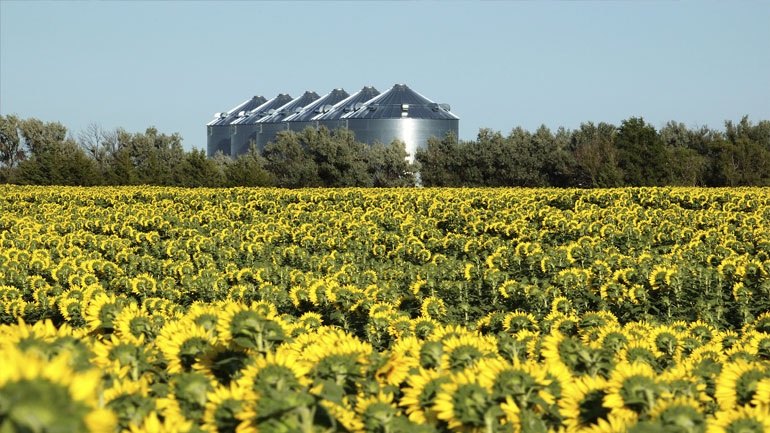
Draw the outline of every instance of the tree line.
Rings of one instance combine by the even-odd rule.
[[[150,126],[144,133],[131,133],[122,129],[106,130],[93,123],[74,138],[61,123],[0,115],[0,183],[41,185],[156,185],[190,187],[274,186],[289,188],[308,187],[377,187],[438,186],[495,187],[510,186],[533,187],[709,186],[770,186],[770,121],[752,122],[745,116],[737,124],[726,120],[724,131],[705,128],[688,129],[683,123],[669,122],[658,131],[642,118],[632,117],[618,125],[585,123],[575,130],[560,128],[554,132],[543,125],[533,133],[517,126],[508,134],[481,128],[475,140],[458,140],[455,136],[434,137],[408,162],[404,144],[397,140],[387,144],[368,145],[358,142],[350,130],[307,129],[301,132],[283,131],[260,152],[255,148],[235,159],[223,154],[208,158],[203,150],[184,151],[180,134],[167,135]]]

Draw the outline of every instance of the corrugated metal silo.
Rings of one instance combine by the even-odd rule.
[[[250,111],[244,113],[230,123],[230,136],[231,148],[230,153],[231,157],[236,158],[240,155],[247,152],[251,141],[257,142],[260,125],[257,123],[260,119],[271,115],[278,109],[294,99],[286,93],[281,93],[272,99],[255,108]]]
[[[316,100],[319,99],[319,95],[311,91],[306,91],[303,95],[295,99],[276,109],[273,113],[258,120],[257,125],[259,128],[256,138],[256,143],[257,149],[261,152],[267,144],[274,139],[278,132],[288,130],[288,124],[284,120],[293,114],[300,113],[304,107]]]
[[[338,88],[325,95],[304,107],[301,112],[293,114],[282,120],[287,123],[290,131],[300,132],[309,127],[318,128],[318,124],[313,119],[321,114],[327,113],[332,110],[334,105],[350,96],[345,90]]]
[[[357,110],[364,106],[365,103],[380,94],[378,90],[372,86],[365,86],[359,91],[345,99],[337,103],[327,112],[319,114],[312,119],[320,126],[324,126],[331,130],[346,127],[346,121],[341,119],[344,115]]]
[[[346,127],[354,132],[357,141],[370,144],[379,141],[384,144],[388,144],[395,139],[399,139],[405,143],[409,160],[413,161],[416,150],[421,147],[425,147],[428,139],[432,136],[443,138],[448,132],[452,132],[455,136],[459,136],[459,117],[450,112],[448,104],[438,104],[421,95],[403,84],[396,84],[390,89],[366,102],[361,109],[344,114],[341,119],[346,121]]]
[[[245,101],[229,111],[215,114],[215,119],[207,124],[207,157],[213,157],[219,150],[226,155],[231,155],[231,140],[230,123],[237,118],[238,114],[247,112],[263,104],[268,100],[261,96],[255,96],[250,99]]]

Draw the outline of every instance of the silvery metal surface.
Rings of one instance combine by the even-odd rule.
[[[410,160],[414,160],[415,153],[418,148],[426,146],[428,138],[435,136],[440,139],[451,133],[459,137],[459,117],[452,113],[448,105],[435,103],[403,84],[397,84],[383,93],[378,92],[374,87],[368,86],[349,96],[343,89],[336,89],[321,98],[314,92],[306,92],[298,98],[292,99],[288,94],[282,94],[248,111],[240,110],[229,124],[229,154],[234,158],[248,151],[250,142],[254,142],[260,152],[281,131],[302,131],[307,127],[335,129],[346,128],[353,132],[357,141],[368,144],[379,142],[386,145],[397,139],[404,142]],[[225,152],[226,133],[216,124],[213,129],[209,129],[209,157],[221,149]]]
[[[285,93],[281,93],[270,100],[235,119],[230,124],[230,155],[234,158],[247,152],[251,141],[256,143],[259,130],[258,120],[262,118],[270,115],[277,109],[294,100],[291,96]]]
[[[304,107],[320,98],[317,93],[310,91],[306,91],[303,95],[294,99],[275,110],[275,112],[258,120],[259,123],[273,123],[282,122],[291,115],[300,113]]]
[[[381,118],[373,119],[343,119],[347,124],[347,128],[354,132],[356,141],[372,145],[377,142],[387,145],[397,139],[404,142],[409,161],[413,162],[417,149],[425,147],[429,138],[433,136],[443,139],[449,132],[453,133],[455,137],[459,136],[459,119],[421,119],[404,117],[406,118],[385,119]]]
[[[323,121],[330,120],[335,120],[340,118],[346,114],[362,107],[366,102],[379,95],[380,93],[377,89],[372,86],[366,86],[359,91],[334,105],[331,110],[313,117],[313,120]]]
[[[450,112],[445,104],[438,104],[421,95],[403,84],[396,84],[390,89],[367,101],[361,109],[346,114],[342,117],[346,119],[381,119],[404,118],[433,119],[460,119]]]
[[[287,122],[305,122],[313,120],[314,117],[328,112],[333,109],[334,105],[350,96],[344,89],[338,88],[319,98],[304,107],[301,112],[292,114],[283,120]]]
[[[346,122],[340,119],[345,114],[361,108],[365,102],[377,96],[380,92],[372,86],[365,86],[360,90],[347,98],[337,103],[327,112],[319,114],[312,119],[316,122],[316,127],[324,126],[331,131],[340,128],[346,128]]]
[[[255,96],[250,99],[240,104],[227,112],[217,113],[214,120],[207,124],[207,156],[212,157],[219,151],[227,155],[231,154],[230,128],[228,124],[237,118],[238,113],[249,111],[263,104],[268,100],[261,96]]]
[[[289,130],[289,122],[284,120],[293,114],[299,114],[304,107],[320,98],[316,92],[306,91],[303,95],[276,109],[274,113],[268,116],[261,118],[258,122],[259,130],[255,137],[256,148],[261,152],[268,143],[273,141],[278,132]]]
[[[267,102],[267,100],[262,96],[255,96],[250,99],[242,103],[226,112],[215,114],[215,119],[208,123],[207,126],[216,126],[227,125],[235,119],[236,119],[239,113],[244,112],[248,112]]]

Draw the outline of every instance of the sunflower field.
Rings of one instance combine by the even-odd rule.
[[[476,189],[180,189],[159,187],[67,188],[0,185],[0,433],[19,432],[570,432],[770,432],[770,188]]]

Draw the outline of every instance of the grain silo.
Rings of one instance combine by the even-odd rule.
[[[265,98],[261,96],[255,96],[250,99],[245,101],[229,111],[215,114],[215,119],[207,124],[207,157],[213,157],[217,152],[221,152],[226,155],[231,155],[231,135],[230,126],[231,122],[238,118],[239,114],[243,114],[267,102]]]
[[[314,117],[313,120],[316,121],[318,126],[325,126],[331,131],[340,128],[346,128],[346,122],[340,119],[346,114],[359,109],[364,106],[366,102],[380,94],[378,90],[372,86],[366,86],[357,92],[343,100],[337,103],[329,110]]]
[[[331,131],[344,127],[354,133],[356,141],[368,144],[378,142],[388,145],[394,140],[404,141],[409,160],[413,161],[417,149],[426,146],[428,139],[433,136],[443,138],[449,133],[459,136],[459,118],[451,112],[448,104],[438,104],[402,84],[397,84],[381,94],[374,87],[368,86],[349,96],[343,89],[336,89],[321,98],[314,92],[309,91],[295,99],[283,93],[266,102],[260,97],[255,97],[224,114],[218,114],[216,119],[208,124],[207,154],[211,157],[218,151],[230,154],[233,159],[248,151],[252,142],[260,152],[281,131],[291,131],[300,132],[309,126],[317,128],[324,126]]]
[[[292,114],[284,119],[290,131],[300,132],[309,127],[318,128],[318,123],[313,119],[321,114],[327,113],[332,110],[334,105],[350,96],[345,90],[338,88],[307,105],[303,108],[301,112]]]
[[[247,112],[244,113],[230,123],[230,136],[231,148],[230,153],[231,157],[236,158],[240,155],[247,152],[252,141],[256,143],[258,139],[259,127],[258,121],[262,118],[272,115],[277,109],[294,99],[288,94],[282,93],[272,99]]]
[[[288,130],[288,123],[284,121],[285,119],[293,114],[300,113],[304,107],[316,100],[320,98],[316,93],[311,91],[307,91],[301,96],[294,99],[282,106],[276,109],[273,113],[258,120],[257,123],[259,130],[256,136],[256,147],[261,152],[269,141],[273,141],[278,132]]]
[[[453,114],[447,104],[438,104],[421,95],[403,84],[396,84],[392,88],[369,100],[360,109],[347,113],[340,118],[346,122],[346,127],[354,132],[356,140],[370,145],[377,141],[387,145],[395,139],[403,141],[410,160],[413,161],[417,148],[424,147],[431,136],[442,138],[451,132],[457,137],[459,133],[459,118]]]

